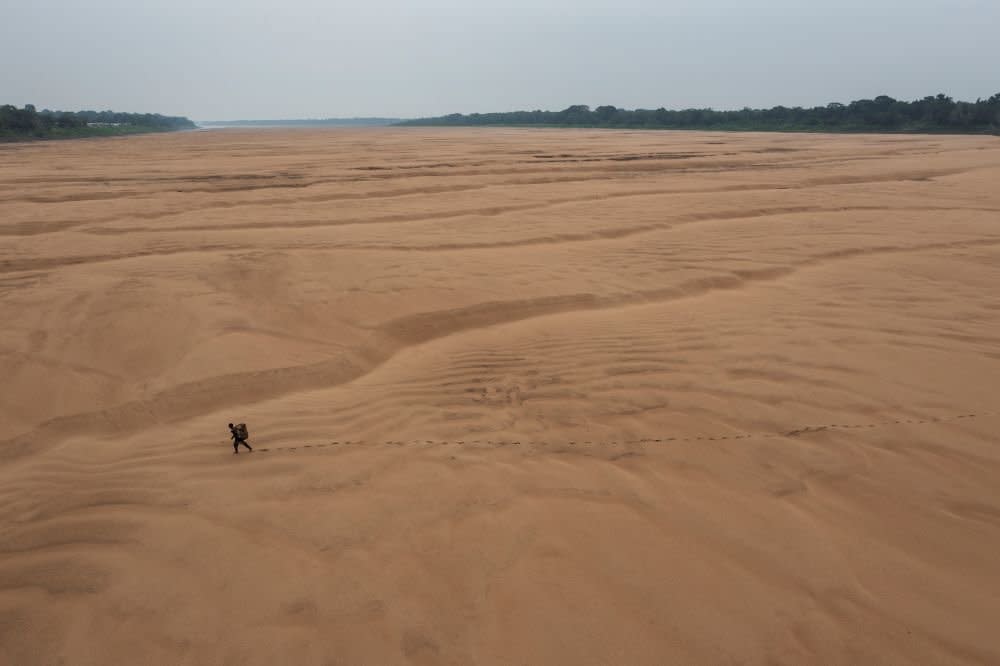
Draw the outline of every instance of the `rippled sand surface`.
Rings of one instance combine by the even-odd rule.
[[[7,664],[1000,664],[1000,186],[1000,139],[990,137],[731,134],[565,130],[374,130],[224,131],[0,146],[0,662]],[[247,422],[255,452],[232,456],[226,423]]]

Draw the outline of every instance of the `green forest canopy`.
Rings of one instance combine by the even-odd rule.
[[[0,138],[14,139],[27,138],[53,138],[175,130],[196,128],[195,124],[187,118],[145,113],[126,113],[110,111],[81,111],[73,112],[42,110],[38,112],[34,106],[29,104],[20,109],[12,105],[0,105]]]
[[[1000,97],[999,93],[988,98],[970,102],[956,101],[943,93],[908,102],[885,96],[809,108],[777,106],[769,109],[714,110],[709,108],[674,110],[622,109],[607,105],[592,109],[586,105],[574,105],[560,111],[520,111],[496,113],[451,114],[444,116],[401,121],[399,125],[448,126],[524,126],[773,131],[924,132],[1000,134]],[[0,109],[0,139],[53,138],[192,129],[197,126],[185,117],[106,111],[38,111],[30,104],[21,109],[4,104]]]
[[[604,105],[593,109],[586,105],[573,105],[561,111],[521,111],[494,113],[457,114],[404,121],[402,125],[459,126],[487,125],[722,130],[906,132],[1000,133],[1000,92],[987,99],[974,102],[957,102],[943,93],[910,102],[900,101],[884,95],[847,104],[836,103],[810,108],[777,106],[770,109],[749,109],[718,111],[709,108],[701,109],[668,110],[664,108],[627,110]]]

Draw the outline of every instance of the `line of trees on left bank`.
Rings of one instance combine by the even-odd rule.
[[[86,110],[73,112],[44,110],[39,111],[32,105],[28,104],[21,108],[11,105],[0,105],[0,139],[16,140],[20,139],[92,136],[192,129],[197,126],[186,117],[166,116],[160,114]]]

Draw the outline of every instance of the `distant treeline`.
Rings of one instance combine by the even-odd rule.
[[[402,121],[398,118],[366,117],[349,118],[299,119],[247,120],[209,121],[199,121],[199,125],[206,127],[222,127],[237,126],[260,127],[319,127],[382,126],[396,124]]]
[[[835,103],[811,108],[777,106],[770,109],[745,109],[729,111],[717,111],[709,108],[701,109],[669,110],[664,108],[627,110],[603,105],[593,109],[586,105],[573,105],[561,111],[522,111],[495,113],[452,114],[444,116],[403,121],[402,125],[459,126],[480,126],[485,125],[717,130],[764,131],[920,132],[973,133],[1000,133],[1000,92],[987,99],[974,102],[958,102],[943,94],[908,102],[885,96],[854,101],[848,104]]]
[[[126,113],[110,111],[93,111],[89,110],[72,112],[43,110],[39,112],[32,104],[20,109],[12,105],[1,105],[0,110],[0,139],[64,138],[178,130],[196,128],[195,124],[187,118],[144,113]]]

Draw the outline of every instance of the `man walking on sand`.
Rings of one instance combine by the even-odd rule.
[[[254,450],[249,445],[241,432],[231,422],[228,424],[233,440],[234,454],[238,454],[238,448],[241,444],[246,447],[250,451]]]

